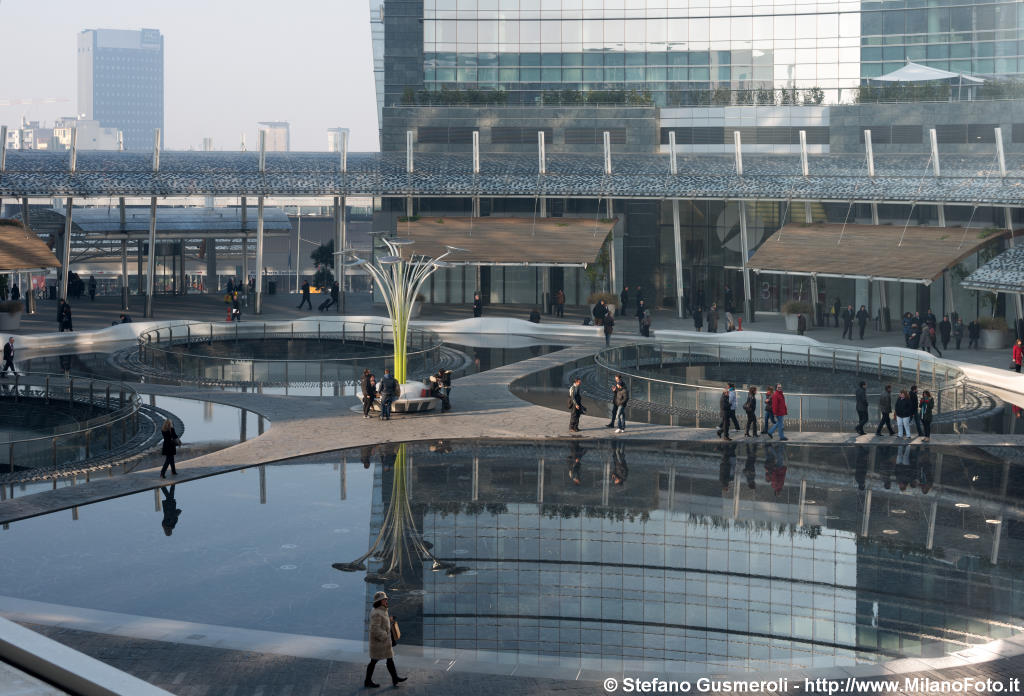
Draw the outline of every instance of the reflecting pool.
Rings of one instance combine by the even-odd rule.
[[[903,446],[841,447],[754,443],[569,442],[438,441],[368,447],[256,467],[79,508],[77,521],[64,512],[18,522],[0,533],[0,583],[14,597],[145,616],[362,641],[370,598],[377,589],[388,590],[403,633],[403,650],[509,664],[549,664],[607,671],[628,668],[682,672],[782,669],[874,662],[898,656],[936,656],[1017,633],[1024,627],[1022,456],[1009,448]]]

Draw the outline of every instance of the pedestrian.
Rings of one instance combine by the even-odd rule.
[[[933,313],[932,309],[929,309],[926,315],[925,322],[926,325],[934,329],[937,325],[936,315]]]
[[[161,454],[163,454],[165,458],[160,474],[160,478],[166,478],[166,472],[169,466],[173,475],[177,475],[175,464],[175,457],[177,448],[181,443],[170,419],[165,419],[161,428],[162,442]]]
[[[772,412],[777,421],[766,433],[770,440],[774,432],[778,431],[780,441],[785,441],[789,439],[785,437],[784,428],[784,419],[788,412],[781,383],[776,385],[775,391],[772,395]]]
[[[876,432],[876,437],[881,436],[883,427],[887,429],[890,436],[894,434],[891,419],[892,408],[891,391],[891,384],[886,384],[880,396],[878,404],[880,415],[880,420]]]
[[[629,295],[628,286],[624,286],[620,294],[620,299],[619,316],[626,316],[627,312],[627,307]]]
[[[905,346],[909,348],[910,342],[910,337],[912,333],[912,318],[910,313],[906,312],[903,316],[902,321],[902,325],[905,342]]]
[[[643,316],[640,320],[640,332],[643,337],[650,337],[651,316],[649,311],[645,310]]]
[[[392,375],[390,369],[385,368],[384,375],[379,384],[379,391],[381,399],[381,414],[380,419],[385,420],[391,420],[391,415],[392,403],[399,394],[400,388],[397,382]]]
[[[734,430],[738,432],[740,426],[737,419],[736,414],[739,407],[738,402],[738,397],[736,391],[735,384],[730,382],[728,386],[730,394],[730,417]]]
[[[764,395],[764,422],[762,432],[766,433],[769,428],[769,423],[774,424],[776,421],[772,408],[772,402],[774,391],[774,386],[768,385]]]
[[[831,308],[831,312],[833,319],[834,324],[834,328],[839,328],[840,309],[841,305],[839,297],[836,297]]]
[[[616,375],[614,384],[612,388],[613,395],[612,406],[612,422],[609,427],[616,426],[615,433],[621,433],[625,432],[625,413],[629,398],[629,392],[620,375]]]
[[[866,326],[869,316],[868,312],[865,305],[861,305],[855,316],[858,324],[859,335],[859,339],[863,341]]]
[[[579,423],[580,417],[585,411],[582,401],[582,390],[581,385],[582,381],[580,377],[575,377],[569,390],[568,405],[570,413],[569,430],[572,432],[580,432]]]
[[[700,332],[703,326],[703,308],[699,306],[696,306],[693,312],[693,320],[695,331]]]
[[[732,332],[736,330],[736,325],[734,315],[729,311],[725,311],[726,331],[727,333]],[[804,328],[806,328],[806,320],[804,320]]]
[[[8,369],[16,376],[18,375],[14,365],[14,348],[15,338],[11,336],[3,348],[3,365],[2,372],[0,372],[0,377],[6,377]]]
[[[182,510],[177,508],[175,497],[175,485],[173,484],[169,488],[161,485],[161,491],[164,496],[161,502],[163,517],[161,524],[163,530],[166,536],[171,536],[180,516]]]
[[[751,386],[748,390],[748,396],[744,404],[743,409],[746,415],[745,437],[758,437],[758,421],[756,413],[757,407],[757,386]],[[753,430],[752,436],[751,429]]]
[[[539,311],[536,307],[531,310],[528,321],[532,323],[539,324],[541,321],[541,316]]]
[[[717,434],[720,438],[727,441],[732,440],[729,436],[730,416],[730,392],[728,386],[723,388],[720,398],[720,423]]]
[[[977,349],[981,330],[980,323],[975,319],[968,324],[968,336],[969,340],[968,349],[972,348]]]
[[[609,312],[605,300],[602,299],[597,301],[592,309],[592,313],[593,321],[595,326],[602,326],[605,317]]]
[[[301,299],[300,304],[296,309],[302,309],[303,305],[307,305],[308,309],[312,310],[310,295],[310,285],[308,281],[304,281],[301,287]]]
[[[645,301],[645,298],[642,290],[642,286],[638,285],[636,288],[635,300],[637,307],[637,313],[639,316],[641,304]]]
[[[60,323],[60,332],[73,332],[72,311],[69,303],[65,302],[63,305]]]
[[[911,332],[908,343],[908,347],[916,351],[920,347],[922,338],[921,327],[915,320],[911,327]]]
[[[952,325],[949,319],[948,315],[943,315],[942,321],[938,324],[938,333],[941,340],[943,350],[948,349],[948,345],[951,337],[952,329]]]
[[[925,331],[928,335],[931,346],[935,351],[939,357],[942,357],[942,353],[938,345],[938,338],[935,326],[930,325],[926,327]]]
[[[479,292],[475,292],[473,298],[473,314],[474,318],[478,318],[482,317],[482,300]]]
[[[556,317],[564,317],[565,294],[563,290],[559,289],[555,295],[555,311]]]
[[[377,391],[376,379],[369,369],[364,369],[361,385],[362,389],[362,399],[364,419],[370,418],[370,414]]]
[[[958,317],[956,322],[953,327],[953,335],[955,343],[955,348],[960,351],[961,348],[961,343],[965,332],[965,328],[962,320]]]
[[[610,345],[610,341],[614,328],[615,321],[612,314],[610,313],[604,317],[603,326],[603,331],[606,347]]]
[[[393,647],[400,635],[396,619],[390,617],[388,610],[388,597],[384,591],[377,591],[373,596],[373,607],[369,616],[369,663],[366,669],[364,684],[364,688],[376,688],[380,685],[371,681],[377,662],[385,659],[388,672],[392,678],[393,686],[397,686],[408,678],[398,676],[394,661]]]
[[[846,309],[844,309],[842,313],[843,329],[842,338],[848,338],[853,341],[853,322],[855,315],[852,305],[848,305]]]
[[[644,314],[647,309],[643,300],[641,300],[637,303],[637,307],[635,315],[638,322],[638,332],[642,334],[642,327]]]
[[[914,422],[915,428],[918,436],[921,436],[923,431],[919,410],[919,397],[917,385],[910,386],[910,389],[908,395],[911,402],[911,416]]]
[[[241,318],[240,304],[237,293],[234,293],[233,298],[231,304],[231,320],[235,322],[240,322]]]
[[[733,292],[728,284],[724,284],[723,290],[724,306],[725,312],[732,313],[734,309],[733,298]]]
[[[451,410],[450,395],[452,388],[452,384],[451,380],[452,370],[440,368],[437,374],[442,393],[442,411]]]
[[[1022,364],[1022,360],[1024,360],[1024,349],[1022,349],[1022,341],[1019,337],[1012,348],[1012,369],[1019,374],[1021,372]],[[6,347],[5,349],[5,360],[6,358]],[[6,363],[4,368],[6,371]],[[13,337],[11,341],[13,344]]]
[[[18,301],[21,297],[19,287],[17,283],[12,285],[10,296],[12,301]]]
[[[865,434],[863,427],[869,421],[868,408],[868,403],[866,391],[866,381],[860,381],[855,392],[855,406],[858,416],[858,423],[855,430],[860,436]]]
[[[91,274],[88,284],[88,290],[90,301],[95,301],[95,297],[97,292],[97,282],[94,276]]]
[[[807,322],[806,318],[803,313],[798,313],[797,318],[797,329],[798,335],[803,336],[805,333],[807,326]]]
[[[132,323],[132,319],[129,314],[123,313],[119,315],[119,322],[117,323],[123,324]]]
[[[709,333],[717,333],[719,314],[717,303],[712,303],[708,313],[707,321]]]
[[[933,346],[930,328],[926,326],[921,328],[920,333],[920,339],[919,344],[920,350],[930,353]]]
[[[923,441],[927,442],[930,438],[931,424],[933,418],[934,406],[934,401],[929,390],[924,390],[921,397],[919,410],[920,412],[920,418],[923,428]]]
[[[64,331],[63,325],[64,315],[64,306],[67,302],[63,299],[60,299],[58,303],[56,315],[56,319],[58,324],[58,329],[60,333]]]
[[[911,439],[910,428],[910,423],[914,412],[912,402],[909,393],[905,390],[901,390],[897,399],[895,406],[895,413],[897,420],[897,426],[898,438]]]

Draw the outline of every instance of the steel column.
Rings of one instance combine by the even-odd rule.
[[[672,199],[671,203],[672,209],[673,236],[674,242],[674,255],[676,279],[677,314],[678,318],[682,318],[683,314],[683,297],[684,293],[682,269],[682,248],[680,222],[679,199]]]

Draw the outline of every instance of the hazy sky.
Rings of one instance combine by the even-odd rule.
[[[352,151],[378,150],[368,0],[173,0],[50,0],[0,0],[0,27],[4,28],[0,49],[0,125],[17,126],[22,116],[51,123],[56,118],[73,115],[77,112],[76,37],[83,28],[159,29],[165,38],[165,148],[174,149],[201,148],[203,136],[212,136],[215,149],[238,150],[244,131],[249,150],[257,148],[257,121],[290,121],[292,150],[327,150],[326,128],[337,126],[350,127]],[[10,100],[57,98],[67,101],[8,106]]]

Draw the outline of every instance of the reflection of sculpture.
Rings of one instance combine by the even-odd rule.
[[[432,570],[444,570],[451,576],[464,572],[466,568],[457,568],[454,563],[441,561],[434,557],[430,551],[431,545],[423,539],[415,524],[409,498],[409,471],[407,467],[406,443],[388,446],[382,454],[382,466],[391,470],[392,484],[390,501],[379,533],[370,549],[362,556],[349,563],[334,563],[331,567],[344,572],[366,571],[365,561],[372,557],[382,561],[380,570],[367,574],[366,581],[377,583],[387,583],[400,589],[404,584],[400,580],[406,572],[410,574],[409,585],[422,586],[421,568],[424,561],[432,561]]]

